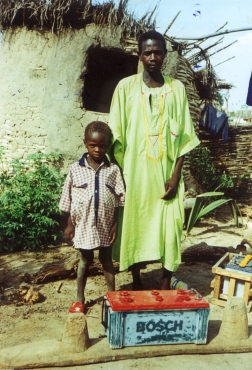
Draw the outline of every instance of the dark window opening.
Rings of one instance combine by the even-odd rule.
[[[96,48],[92,48],[88,51],[87,70],[81,75],[84,82],[84,86],[82,94],[83,105],[84,109],[98,112],[109,113],[113,93],[117,84],[121,79],[137,73],[138,56],[126,54],[122,49],[109,49],[97,47]]]

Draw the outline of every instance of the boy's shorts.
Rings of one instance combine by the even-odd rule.
[[[93,249],[88,250],[86,249],[77,249],[81,256],[86,259],[90,262],[92,262],[94,257],[94,251],[98,250],[99,252],[99,259],[102,260],[112,260],[112,245],[111,245],[107,247],[100,247]]]

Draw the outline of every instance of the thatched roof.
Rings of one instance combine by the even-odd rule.
[[[214,70],[209,62],[206,67],[199,71],[195,72],[195,81],[196,87],[199,93],[202,100],[206,100],[205,99],[210,101],[215,99],[216,90],[218,89],[217,84],[217,77]]]
[[[183,41],[179,42],[175,39],[165,35],[166,39],[172,43],[174,48],[178,51],[180,55],[186,58],[191,67],[194,72],[194,79],[196,88],[201,99],[210,101],[214,100],[218,97],[220,89],[231,89],[233,85],[222,80],[218,77],[211,63],[210,58],[211,56],[232,45],[235,41],[219,50],[212,52],[212,54],[209,53],[212,48],[221,44],[224,37],[222,37],[215,42],[207,46],[202,46],[202,42],[203,43],[209,39],[207,37],[203,39],[201,37],[197,42],[193,41]]]
[[[118,6],[111,0],[103,4],[93,5],[91,0],[14,0],[1,0],[0,5],[0,22],[3,29],[15,26],[26,26],[30,29],[36,27],[43,29],[50,29],[55,32],[68,28],[73,28],[77,29],[84,28],[87,24],[94,23],[102,27],[110,27],[115,28],[121,25],[127,35],[134,36],[150,28],[155,28],[155,22],[153,19],[153,12],[147,14],[139,20],[135,19],[133,14],[127,11],[127,7],[129,0],[120,0]]]
[[[199,71],[195,72],[194,77],[195,75],[195,84],[200,96],[202,100],[206,100],[211,101],[216,100],[219,94],[219,90],[230,90],[233,86],[232,84],[220,79],[217,75],[208,58],[207,62],[206,67],[202,69]]]
[[[29,29],[39,28],[44,30],[48,29],[54,32],[59,32],[66,28],[79,29],[84,28],[88,24],[93,23],[102,29],[108,26],[116,32],[118,25],[122,28],[123,35],[122,44],[126,52],[137,54],[137,38],[144,32],[150,29],[155,29],[155,20],[154,15],[158,3],[154,6],[153,10],[145,14],[141,19],[137,20],[132,12],[131,14],[127,8],[130,0],[120,0],[117,6],[113,0],[108,0],[106,3],[93,5],[91,0],[0,0],[0,23],[3,29],[26,26]],[[178,42],[166,35],[166,32],[175,20],[177,15],[164,33],[164,37],[173,45],[173,49],[177,51],[180,56],[178,70],[178,78],[185,84],[189,98],[192,103],[191,109],[196,122],[199,115],[200,100],[213,100],[217,90],[224,87],[218,87],[218,79],[210,62],[208,51],[211,47],[217,45],[220,41],[204,49],[199,43]],[[204,60],[205,68],[199,71],[195,70],[194,66]],[[193,55],[189,57],[188,54],[191,50]]]

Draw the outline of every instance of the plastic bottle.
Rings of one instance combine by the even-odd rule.
[[[181,289],[184,290],[188,290],[188,285],[182,281],[178,280],[176,277],[172,277],[171,280],[170,284],[170,288],[173,290],[177,290]]]

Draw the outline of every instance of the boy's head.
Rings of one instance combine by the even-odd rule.
[[[87,125],[85,130],[84,137],[84,143],[92,160],[98,163],[100,163],[103,159],[109,146],[110,146],[112,138],[112,132],[110,128],[106,123],[99,121],[94,121]]]
[[[84,134],[84,140],[88,137],[86,136],[92,132],[99,132],[105,135],[108,141],[108,147],[111,143],[112,139],[112,132],[109,126],[105,123],[101,121],[93,121],[86,126]]]

